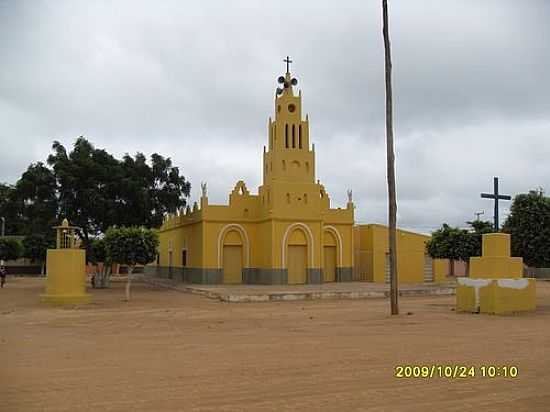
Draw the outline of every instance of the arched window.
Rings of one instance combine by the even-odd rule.
[[[304,194],[304,203],[307,204],[308,203],[308,199],[307,194]]]
[[[284,160],[283,159],[282,164],[283,171],[286,171],[286,161]]]
[[[299,148],[302,149],[302,127],[303,126],[299,125]]]
[[[291,203],[290,194],[288,193],[286,195],[288,205],[289,204]]]
[[[295,131],[295,125],[292,125],[292,148],[296,148],[296,144]]]

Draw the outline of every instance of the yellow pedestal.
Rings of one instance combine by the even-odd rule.
[[[510,235],[502,233],[483,234],[482,241],[482,257],[470,257],[470,278],[457,278],[458,284],[456,295],[456,305],[457,311],[467,312],[500,314],[536,310],[536,279],[522,277],[523,262],[521,257],[510,257]]]
[[[456,293],[457,299],[457,311],[466,312],[498,314],[504,314],[527,311],[531,311],[536,309],[536,280],[532,278],[494,279],[473,279],[461,277],[457,279],[458,285]]]
[[[484,234],[482,238],[482,257],[470,257],[470,270],[469,274],[470,278],[494,279],[499,278],[521,278],[523,273],[523,265],[522,258],[518,257],[511,257],[510,246],[510,235],[502,233],[491,233],[489,234]]]
[[[57,304],[82,304],[91,302],[91,295],[86,293],[86,280],[85,251],[80,249],[49,249],[47,252],[47,280],[46,293],[41,296],[41,301],[46,303]]]
[[[522,258],[517,257],[497,256],[483,256],[481,257],[474,257],[470,258],[470,277],[473,278],[484,278],[482,279],[491,278],[491,279],[498,278],[518,278],[522,277],[523,271],[523,265]]]

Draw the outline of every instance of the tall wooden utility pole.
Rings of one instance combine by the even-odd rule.
[[[398,305],[398,281],[397,277],[396,216],[397,210],[396,195],[395,172],[395,159],[394,148],[393,125],[392,89],[391,76],[392,69],[391,56],[391,48],[389,35],[388,12],[387,0],[382,0],[383,18],[383,33],[385,56],[385,78],[386,100],[386,135],[387,157],[387,169],[389,212],[389,242],[390,284],[391,314],[396,316],[399,312]]]

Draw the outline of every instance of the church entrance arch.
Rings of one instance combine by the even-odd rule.
[[[307,275],[307,248],[308,248],[306,236],[302,229],[296,228],[290,235],[288,241],[288,259],[287,263],[288,267],[288,284],[302,284],[306,283]]]
[[[323,276],[323,282],[332,282],[336,281],[337,250],[337,243],[335,238],[333,234],[328,231],[325,231],[323,237],[323,251],[324,255]]]
[[[248,267],[249,251],[249,242],[247,234],[243,227],[237,224],[232,224],[224,227],[220,232],[218,242],[218,264],[223,273],[223,282],[229,284],[238,284],[242,283],[243,275],[243,268]]]
[[[242,277],[243,261],[242,257],[243,251],[243,243],[240,234],[235,230],[231,230],[225,235],[223,245],[223,281],[227,284],[237,284],[242,283]]]
[[[313,237],[310,228],[306,225],[302,223],[294,223],[288,227],[283,238],[282,251],[282,256],[283,268],[287,268],[288,280],[288,284],[303,284],[307,282],[307,269],[313,266]]]

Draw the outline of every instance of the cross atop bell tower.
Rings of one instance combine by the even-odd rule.
[[[290,74],[290,63],[292,63],[292,59],[291,61],[288,55],[283,61],[286,62],[286,73],[289,74]]]
[[[282,87],[277,88],[276,93],[277,91],[277,96],[287,95],[290,96],[294,96],[293,86],[296,86],[298,83],[297,79],[292,77],[290,71],[290,64],[293,62],[288,55],[283,61],[286,63],[286,71],[285,75],[278,78],[278,82]]]

